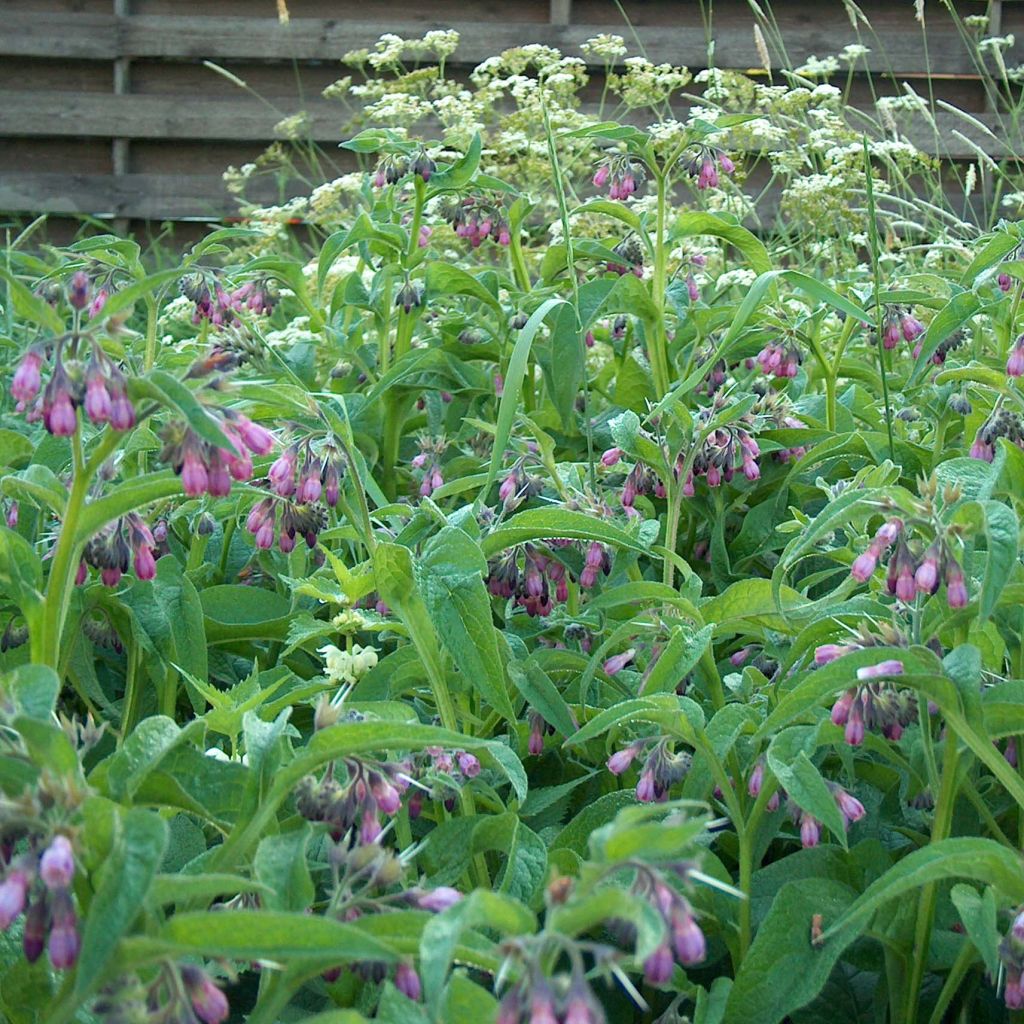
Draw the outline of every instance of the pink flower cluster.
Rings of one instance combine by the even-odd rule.
[[[695,156],[686,161],[685,166],[686,170],[696,181],[696,187],[700,190],[717,187],[720,183],[719,172],[726,175],[732,175],[735,170],[735,164],[725,152],[717,148],[708,146],[700,146]]]
[[[802,355],[794,343],[769,343],[759,353],[757,357],[757,363],[766,375],[781,379],[790,379],[796,376],[802,361]]]
[[[610,756],[607,762],[608,769],[615,775],[622,775],[640,754],[645,754],[636,787],[636,796],[639,801],[645,803],[667,801],[671,785],[682,779],[691,768],[692,756],[685,752],[673,752],[671,741],[663,737],[647,737],[633,742]]]
[[[703,477],[710,488],[718,487],[722,482],[731,482],[737,469],[741,470],[744,477],[749,481],[756,481],[760,476],[759,458],[760,450],[757,442],[749,432],[732,424],[714,431],[706,438],[683,484],[683,496],[692,497],[695,493],[695,478]]]
[[[938,538],[921,553],[916,556],[904,538],[904,522],[895,516],[880,527],[867,549],[856,558],[851,567],[851,576],[860,583],[866,582],[873,574],[883,553],[895,544],[895,549],[888,562],[887,590],[905,603],[910,603],[918,593],[930,595],[938,591],[941,579],[945,581],[947,590],[947,602],[951,608],[965,608],[969,599],[962,568],[943,538]]]
[[[895,658],[858,670],[858,679],[864,684],[847,689],[834,703],[831,712],[831,722],[844,728],[844,739],[850,746],[861,746],[867,731],[878,731],[887,739],[898,742],[906,727],[917,718],[916,704],[910,691],[897,689],[889,680],[903,674],[904,664]],[[816,660],[820,663],[843,655],[851,649],[851,645],[824,645],[816,650]]]
[[[217,280],[200,273],[182,279],[181,292],[195,304],[192,321],[196,325],[206,321],[217,327],[242,324],[239,314],[246,311],[256,314],[265,315],[272,312],[279,298],[276,288],[270,280],[249,281],[229,291]]]
[[[78,361],[66,362],[58,345],[50,380],[40,396],[42,384],[43,350],[37,347],[29,350],[19,364],[12,380],[11,392],[16,402],[16,411],[27,411],[27,417],[31,422],[41,419],[46,429],[55,436],[71,436],[78,430],[77,408],[83,407],[88,418],[97,425],[109,423],[113,429],[120,431],[129,430],[135,423],[135,410],[127,395],[127,383],[123,374],[96,345],[86,369]]]
[[[220,448],[201,438],[191,428],[178,423],[171,423],[161,434],[164,444],[160,457],[162,461],[170,463],[175,472],[180,476],[184,493],[190,497],[198,497],[205,493],[213,497],[225,497],[230,493],[232,480],[242,482],[250,479],[253,472],[252,455],[268,455],[275,443],[271,433],[244,415],[230,409],[209,409],[219,418],[222,431],[231,445],[230,449]]]
[[[473,248],[478,248],[486,239],[490,238],[499,245],[508,246],[511,242],[511,227],[500,205],[480,198],[466,197],[455,208],[451,216],[451,222],[457,236],[468,240]]]
[[[914,316],[910,307],[895,305],[891,305],[886,307],[882,322],[882,344],[885,349],[890,350],[897,348],[901,338],[908,343],[913,343],[925,332],[925,326]],[[915,357],[919,354],[919,346],[912,351]]]
[[[69,970],[77,961],[80,945],[75,907],[70,888],[75,872],[75,858],[71,842],[64,834],[56,834],[41,853],[28,852],[9,862],[5,849],[2,880],[0,884],[0,932],[6,932],[17,918],[25,912],[22,945],[28,963],[35,963],[47,947],[52,966],[58,970]],[[37,878],[42,884],[33,894],[34,884]]]
[[[157,543],[153,533],[137,513],[130,513],[101,530],[86,543],[76,576],[76,584],[81,585],[86,581],[90,565],[99,570],[103,584],[109,587],[117,586],[133,559],[136,578],[140,580],[152,580],[156,574],[156,561],[154,553]]]
[[[799,807],[791,798],[787,805],[792,822],[799,825],[802,848],[813,848],[819,844],[822,824],[813,815]],[[862,819],[866,812],[862,803],[840,786],[834,783],[827,783],[843,818],[844,827],[848,829],[850,825]]]
[[[340,498],[340,482],[345,469],[345,461],[341,453],[331,445],[326,445],[318,452],[314,450],[309,439],[288,445],[269,468],[268,479],[273,492],[283,498],[290,498],[300,505],[314,504],[321,500],[328,508],[335,508]]]
[[[593,177],[593,183],[596,188],[604,188],[607,184],[609,198],[613,200],[625,200],[635,193],[645,180],[646,176],[643,166],[632,161],[628,156],[620,154],[610,157],[599,165]]]

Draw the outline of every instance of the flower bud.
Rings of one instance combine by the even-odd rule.
[[[690,912],[679,913],[673,923],[673,933],[672,942],[676,957],[682,966],[693,966],[703,961],[707,955],[705,935]]]
[[[70,841],[63,835],[57,834],[42,855],[39,867],[39,874],[44,884],[49,890],[66,889],[71,883],[74,873],[74,856]]]
[[[612,754],[607,761],[607,767],[610,772],[617,776],[625,772],[629,767],[640,751],[640,747],[634,744],[629,746]]]
[[[11,387],[11,395],[17,402],[26,404],[32,402],[38,394],[41,386],[41,372],[42,358],[37,352],[29,351],[22,359],[14,375]]]
[[[68,295],[68,301],[75,310],[84,310],[89,302],[89,293],[90,283],[89,278],[85,271],[81,270],[75,272],[71,279]]]
[[[480,771],[480,763],[476,756],[470,753],[462,751],[457,754],[457,759],[460,769],[465,776],[470,779],[476,777]]]
[[[412,1001],[419,1001],[422,994],[422,988],[420,978],[414,967],[410,964],[403,962],[397,966],[395,978],[395,987]]]
[[[848,824],[856,822],[863,818],[866,812],[862,803],[841,787],[837,787],[834,792],[834,798],[839,809]]]
[[[0,884],[0,932],[6,931],[17,917],[21,914],[25,907],[27,894],[31,881],[30,875],[24,869],[14,868]]]
[[[23,948],[26,958],[30,964],[37,962],[45,947],[46,927],[49,914],[46,896],[42,895],[29,906],[26,916],[23,935]]]
[[[442,912],[461,900],[463,895],[456,889],[445,886],[440,886],[420,894],[416,900],[417,906],[421,909],[434,912]]]
[[[218,1024],[227,1019],[230,1010],[228,1000],[222,991],[204,971],[191,965],[182,968],[181,976],[196,1015],[206,1024]]]
[[[857,677],[860,681],[886,677],[903,674],[904,668],[902,661],[890,659],[871,666],[866,666],[862,667],[857,670]]]
[[[674,960],[672,948],[666,942],[659,946],[648,956],[643,965],[644,980],[649,984],[657,986],[666,984],[671,980],[674,970]]]

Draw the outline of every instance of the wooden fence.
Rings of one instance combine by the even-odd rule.
[[[383,31],[415,37],[432,28],[457,28],[462,39],[454,64],[466,68],[505,48],[538,41],[580,56],[579,44],[599,32],[617,32],[656,62],[668,61],[695,70],[709,66],[709,38],[715,66],[750,70],[764,64],[754,36],[755,15],[748,0],[714,0],[712,27],[703,22],[710,4],[689,0],[625,0],[626,25],[614,0],[526,0],[517,3],[471,0],[288,0],[288,24],[281,23],[273,0],[0,0],[0,210],[19,213],[88,214],[121,220],[217,220],[237,209],[220,176],[226,166],[252,160],[274,137],[274,124],[300,107],[310,115],[313,137],[331,151],[346,132],[343,107],[320,96],[323,88],[346,72],[338,60],[349,49],[371,47]],[[859,0],[872,29],[854,28],[845,0],[762,0],[761,9],[770,9],[787,52],[780,53],[767,32],[771,64],[783,68],[840,51],[845,44],[860,41],[872,51],[860,62],[893,91],[930,71],[937,94],[998,133],[1000,123],[972,52],[942,2],[926,0],[927,49],[910,0]],[[1013,155],[1013,141],[994,142],[984,129],[943,112],[937,144],[930,128],[912,141],[948,160],[976,160],[972,146],[953,134],[953,127],[994,156]],[[989,14],[988,35],[1014,34],[1024,45],[1024,5],[1005,0],[957,0],[960,15]],[[249,92],[203,66],[203,60],[215,61],[248,84]],[[859,75],[852,94],[868,102],[866,78]],[[1005,53],[1007,65],[1022,63],[1020,43]],[[595,96],[604,71],[594,66]]]

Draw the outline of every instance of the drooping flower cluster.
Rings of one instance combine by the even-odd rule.
[[[419,440],[420,450],[411,461],[411,466],[420,476],[419,493],[421,497],[427,497],[444,484],[444,480],[441,461],[448,447],[445,438],[432,438],[424,436]]]
[[[800,807],[790,798],[786,807],[794,824],[799,826],[802,848],[813,848],[819,844],[821,833],[821,822],[808,812]],[[829,788],[843,818],[844,828],[848,829],[850,825],[863,818],[866,812],[863,804],[838,784],[828,783]]]
[[[184,493],[190,497],[197,497],[205,493],[213,497],[225,497],[230,493],[232,480],[243,482],[250,479],[253,472],[252,455],[266,455],[271,451],[274,441],[271,433],[241,413],[229,408],[208,407],[208,411],[217,421],[231,447],[220,447],[200,437],[192,428],[182,421],[172,421],[159,433],[163,444],[159,459],[168,463],[181,478]]]
[[[331,442],[315,448],[311,439],[307,439],[293,443],[286,447],[268,470],[268,479],[272,490],[282,498],[290,498],[299,505],[311,505],[321,501],[329,508],[336,508],[340,495],[340,482],[346,467],[346,461],[342,453]]]
[[[540,493],[543,487],[543,481],[541,477],[528,473],[525,468],[527,457],[525,456],[516,461],[512,468],[502,481],[499,487],[498,497],[503,502],[505,509],[511,511],[530,498]]]
[[[318,653],[324,656],[325,664],[325,674],[332,683],[352,685],[378,664],[377,648],[355,644],[350,651],[344,651],[330,644],[318,649]]]
[[[885,306],[882,322],[882,343],[884,348],[888,350],[896,349],[902,337],[907,343],[913,343],[924,333],[925,327],[913,314],[912,307],[896,304]],[[915,349],[914,356],[918,355]]]
[[[493,596],[512,599],[532,617],[550,615],[555,602],[563,603],[569,599],[568,584],[574,577],[563,562],[530,543],[512,547],[488,563],[487,588]],[[587,544],[583,566],[578,582],[584,590],[592,588],[596,583],[599,571],[607,575],[611,569],[611,561],[607,549],[597,541]],[[549,547],[559,547],[557,541],[549,541]],[[522,569],[519,563],[520,555],[523,559]]]
[[[158,546],[154,534],[137,513],[130,513],[106,526],[86,543],[76,577],[76,582],[79,586],[85,582],[90,566],[99,570],[102,581],[108,587],[116,586],[132,564],[137,578],[141,580],[152,580],[156,573],[155,551]]]
[[[645,959],[643,966],[644,980],[653,985],[665,985],[671,980],[676,961],[683,967],[693,967],[703,962],[707,954],[706,938],[696,919],[693,909],[688,900],[663,878],[646,868],[637,871],[637,879],[630,891],[635,897],[651,904],[662,917],[668,938]],[[689,865],[683,864],[678,866],[684,880],[688,873]]]
[[[598,167],[593,177],[593,185],[599,189],[608,186],[608,197],[613,200],[625,200],[635,193],[646,179],[646,173],[642,165],[633,161],[626,154],[616,154],[604,160]]]
[[[347,777],[341,782],[334,775],[334,765],[330,766],[321,781],[310,775],[301,780],[295,791],[295,806],[300,815],[310,821],[325,823],[334,842],[341,842],[345,836],[349,845],[374,843],[382,832],[380,813],[390,817],[397,813],[401,805],[401,796],[409,786],[408,774],[397,764],[346,757],[342,762]]]
[[[891,518],[879,528],[869,546],[852,563],[851,574],[856,581],[864,583],[873,575],[883,554],[894,546],[893,553],[889,556],[886,582],[887,590],[905,603],[911,603],[918,593],[929,595],[936,593],[944,580],[946,587],[947,604],[953,609],[967,606],[969,598],[963,571],[953,552],[953,545],[958,535],[954,529],[944,528],[931,513],[931,505],[925,505],[920,518],[904,520],[898,517]],[[931,541],[908,540],[909,527],[916,533],[928,531],[932,537]]]
[[[256,547],[262,550],[268,550],[273,546],[275,535],[278,539],[278,546],[282,553],[288,554],[295,549],[298,535],[302,537],[310,550],[316,547],[318,536],[328,523],[323,509],[316,505],[301,505],[290,501],[267,497],[258,502],[250,511],[246,520],[246,530],[253,535]]]
[[[702,145],[698,147],[695,154],[683,159],[683,166],[686,171],[696,182],[696,187],[700,190],[718,187],[720,181],[719,172],[729,176],[735,172],[735,165],[728,155],[721,149],[711,146]]]
[[[490,238],[499,245],[508,246],[511,242],[511,229],[500,198],[489,198],[485,196],[465,197],[449,209],[447,217],[458,237],[468,240],[473,248],[478,248],[486,239]]]
[[[607,767],[615,775],[622,775],[641,754],[645,755],[636,788],[637,799],[645,803],[667,801],[671,786],[685,777],[692,764],[692,756],[686,751],[675,753],[672,740],[667,737],[652,736],[635,740],[609,757]]]
[[[272,312],[279,298],[277,287],[271,279],[261,279],[246,282],[228,291],[216,277],[203,272],[199,272],[183,278],[180,285],[181,293],[196,305],[191,319],[196,326],[206,321],[216,327],[241,325],[240,313],[247,311],[255,314],[266,315]]]
[[[23,357],[13,377],[11,388],[17,411],[27,411],[27,417],[31,422],[41,419],[46,429],[55,436],[70,436],[78,430],[77,410],[82,407],[90,420],[97,425],[109,423],[113,429],[120,431],[129,430],[135,423],[135,409],[127,394],[127,382],[123,374],[96,343],[92,343],[90,360],[86,363],[74,358],[65,358],[65,344],[59,341],[54,348],[52,371],[46,387],[42,390],[42,371],[48,349],[44,346],[34,346]]]
[[[204,1024],[220,1024],[228,1018],[230,1010],[227,998],[219,986],[204,969],[194,964],[178,964],[163,962],[153,980],[144,985],[137,975],[123,975],[103,988],[92,1005],[92,1012],[102,1024],[120,1024],[137,1020],[200,1021]]]
[[[77,961],[80,945],[74,901],[70,888],[75,872],[75,857],[70,839],[61,833],[53,836],[40,853],[36,844],[30,850],[11,859],[11,848],[7,843],[2,846],[2,880],[0,884],[0,932],[5,932],[24,912],[23,949],[28,963],[35,963],[47,948],[51,965],[58,970],[70,969]]]
[[[898,689],[890,680],[903,673],[903,663],[893,658],[858,670],[859,685],[848,689],[835,701],[831,713],[831,720],[835,725],[844,727],[844,740],[853,747],[863,744],[866,731],[878,731],[887,739],[895,741],[900,739],[905,728],[917,718],[917,707],[912,691]],[[816,651],[815,660],[821,664],[847,653],[856,645],[824,645]]]
[[[400,154],[386,155],[381,158],[374,175],[373,184],[378,188],[395,184],[410,173],[421,178],[426,183],[436,171],[436,164],[422,147],[410,157]]]
[[[757,355],[757,363],[766,375],[781,379],[788,379],[796,377],[803,358],[799,348],[792,341],[768,343]]]
[[[738,468],[748,481],[756,481],[760,476],[759,458],[760,450],[757,442],[748,430],[734,423],[716,429],[705,438],[688,474],[683,484],[683,494],[691,498],[695,492],[695,478],[703,477],[709,487],[717,487],[723,482],[731,482]]]
[[[644,249],[638,238],[631,234],[613,247],[612,252],[618,257],[618,261],[610,261],[605,265],[608,272],[622,276],[630,273],[639,278],[643,278],[644,256]],[[622,322],[622,329],[617,335],[613,328],[612,336],[617,339],[624,336],[625,318],[619,318]]]
[[[999,438],[1005,438],[1018,447],[1024,449],[1024,423],[1019,414],[998,405],[989,417],[978,430],[969,452],[971,458],[992,462],[994,460],[996,443]]]

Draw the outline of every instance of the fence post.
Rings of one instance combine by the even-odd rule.
[[[550,0],[550,13],[549,20],[552,25],[567,26],[571,23],[571,16],[572,0]]]
[[[122,20],[131,15],[131,0],[113,0],[113,12],[118,21],[118,53],[113,62],[113,93],[118,96],[130,93],[130,59],[123,55],[123,44],[124,34]],[[124,184],[124,176],[130,172],[130,139],[122,137],[113,138],[111,155],[114,186],[113,192],[116,200],[123,196],[123,190],[117,186]],[[116,215],[111,225],[115,234],[126,234],[129,227],[129,219]]]

